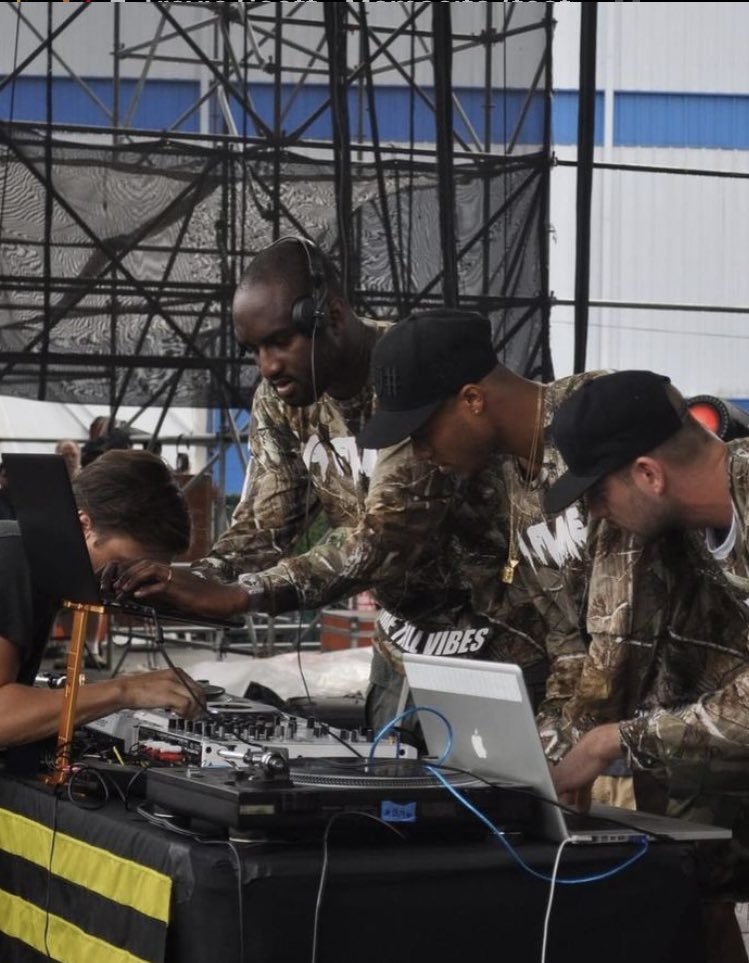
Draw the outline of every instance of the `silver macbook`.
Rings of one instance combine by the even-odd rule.
[[[452,744],[443,764],[467,771],[495,783],[519,783],[533,788],[548,805],[542,805],[541,835],[554,841],[568,840],[577,843],[616,843],[647,835],[668,837],[674,840],[728,840],[732,834],[728,829],[616,807],[593,805],[588,813],[568,814],[560,810],[548,762],[544,754],[522,672],[518,665],[403,653],[404,667],[415,705],[438,710],[449,722],[452,729]],[[444,722],[432,712],[418,712],[419,720],[430,755],[440,758],[448,748],[448,733]]]

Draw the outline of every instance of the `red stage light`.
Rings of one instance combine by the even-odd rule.
[[[691,415],[705,427],[712,432],[716,434],[720,434],[721,422],[720,412],[712,405],[704,402],[688,406]]]
[[[694,418],[724,441],[730,441],[735,439],[749,436],[749,412],[730,401],[709,395],[700,395],[685,399],[689,412]]]

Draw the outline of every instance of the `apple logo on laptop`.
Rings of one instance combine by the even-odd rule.
[[[477,756],[483,759],[487,758],[487,752],[482,737],[477,728],[475,728],[471,738],[471,743],[474,751]]]

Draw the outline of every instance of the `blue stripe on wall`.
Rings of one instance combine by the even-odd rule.
[[[383,141],[410,142],[412,129],[414,141],[432,143],[436,140],[434,110],[420,97],[412,94],[408,88],[382,85],[376,88],[376,103],[378,134]],[[492,144],[504,144],[514,136],[519,144],[541,144],[543,136],[543,94],[533,95],[517,136],[515,130],[521,116],[528,91],[498,90],[492,92],[490,116],[490,140]],[[327,85],[308,84],[298,90],[295,86],[285,85],[282,91],[283,130],[288,134],[292,132],[328,100]],[[468,121],[482,144],[485,136],[484,90],[475,88],[456,88],[454,92]],[[348,90],[348,105],[351,138],[372,138],[368,109],[360,110],[357,90]],[[274,88],[267,84],[253,84],[248,89],[254,110],[269,127],[273,126]],[[331,135],[331,112],[327,106],[304,133],[305,138],[329,139]],[[453,110],[453,130],[468,143],[473,143],[468,126],[454,105]],[[243,132],[243,109],[232,97],[232,111],[238,131]],[[434,90],[423,86],[422,90],[430,102],[434,104]],[[249,118],[245,129],[250,136],[258,133]]]
[[[749,150],[749,96],[689,93],[617,92],[614,97],[614,121],[613,142],[615,146],[734,149]],[[559,145],[576,144],[577,135],[578,91],[555,91],[552,110],[552,143]],[[596,145],[603,143],[603,94],[598,92],[596,100]]]
[[[614,146],[633,146],[749,149],[749,95],[636,92],[616,92],[614,102]],[[410,142],[412,129],[416,142],[435,142],[435,117],[430,107],[404,87],[382,86],[377,88],[376,104],[379,133],[383,141]],[[146,81],[131,123],[135,128],[166,131],[199,97],[198,81],[150,79]],[[55,122],[110,126],[110,119],[71,77],[55,77],[53,84],[53,118]],[[45,77],[22,76],[0,92],[0,119],[6,120],[13,119],[25,121],[45,120]],[[325,84],[307,84],[296,92],[296,86],[286,85],[282,89],[283,128],[287,134],[293,131],[327,100],[328,90]],[[503,145],[514,135],[527,92],[495,90],[492,97],[490,116],[490,138],[492,145]],[[557,90],[552,100],[552,141],[560,146],[577,143],[578,93],[574,90]],[[484,90],[460,87],[454,92],[482,144],[484,139]],[[540,145],[543,132],[543,94],[534,95],[517,138],[519,145]],[[249,86],[249,96],[257,115],[271,128],[273,123],[273,85],[262,83]],[[331,113],[327,107],[303,134],[304,138],[329,139],[331,135]],[[84,78],[99,99],[111,110],[114,86],[109,78]],[[230,100],[237,129],[254,137],[259,132],[234,98]],[[348,95],[352,138],[360,136],[358,94],[354,89]],[[125,117],[137,83],[136,79],[121,80],[120,115]],[[599,91],[596,98],[595,143],[603,144],[604,97]],[[470,143],[469,127],[454,109],[454,130]],[[178,128],[185,132],[199,131],[199,115],[195,112]],[[370,139],[369,111],[363,110],[361,136]],[[423,88],[427,97],[433,101],[433,89]]]
[[[739,95],[660,93],[620,92],[615,95],[614,122],[614,143],[623,146],[682,147],[744,150],[749,148],[749,96]]]
[[[578,91],[555,91],[552,102],[552,144],[564,145],[577,144],[578,103]],[[595,144],[600,146],[603,142],[604,118],[604,97],[603,93],[597,93],[595,108]]]
[[[376,89],[376,105],[379,136],[384,141],[410,142],[412,129],[415,141],[432,143],[436,140],[434,112],[422,98],[412,95],[408,88],[382,85]],[[491,144],[502,145],[514,137],[520,145],[540,145],[543,137],[544,101],[540,93],[532,97],[518,133],[514,130],[521,116],[527,92],[495,90],[492,96],[489,124]],[[146,80],[131,126],[151,130],[167,129],[199,98],[199,85],[196,81]],[[108,117],[71,77],[55,77],[53,83],[53,122],[111,126]],[[0,92],[0,118],[6,120],[13,119],[23,121],[45,121],[45,77],[22,76]],[[290,134],[328,100],[328,87],[324,84],[307,84],[297,90],[296,85],[284,85],[281,94],[284,131]],[[460,88],[455,93],[468,120],[483,145],[485,135],[484,89]],[[248,86],[249,99],[255,112],[268,127],[273,127],[274,107],[274,89],[272,84],[261,83]],[[360,110],[357,90],[349,90],[348,101],[351,135],[359,138],[360,113],[363,139],[371,139],[369,110]],[[327,106],[302,136],[307,139],[331,139],[331,111]],[[258,136],[258,130],[235,97],[229,96],[231,109],[238,132]],[[113,87],[111,80],[99,78],[83,78],[108,109],[112,107]],[[120,117],[124,117],[136,85],[136,80],[122,80],[121,84]],[[454,106],[454,131],[467,142],[473,143],[468,126]],[[194,113],[178,129],[189,132],[199,131],[199,117]],[[425,96],[434,103],[434,90],[422,87]]]
[[[158,131],[169,129],[182,114],[199,99],[200,93],[199,83],[195,81],[169,80],[147,80],[139,98],[130,126]],[[70,77],[57,77],[53,79],[52,92],[53,122],[112,127],[111,120],[98,104]],[[44,121],[46,117],[46,81],[44,77],[20,77],[0,91],[0,119],[7,120],[13,119],[20,121]],[[113,109],[113,84],[110,78],[84,78],[86,83],[106,108]],[[120,122],[127,113],[137,80],[121,80],[120,89]],[[196,111],[180,125],[179,130],[189,132],[199,132],[199,117]]]

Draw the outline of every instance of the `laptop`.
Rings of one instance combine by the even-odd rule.
[[[644,836],[682,841],[731,839],[730,829],[617,807],[594,804],[588,813],[569,814],[560,809],[548,762],[544,754],[522,671],[518,665],[403,653],[403,663],[415,706],[434,708],[447,718],[452,728],[452,744],[444,765],[467,771],[495,783],[519,783],[532,787],[548,805],[542,805],[540,835],[555,842],[566,840],[573,843],[615,843],[632,841]],[[419,712],[418,716],[429,754],[438,758],[445,752],[449,737],[444,722],[432,712]]]
[[[15,453],[3,453],[3,463],[9,480],[11,495],[28,563],[34,574],[34,582],[50,597],[74,603],[106,606],[109,610],[150,621],[154,620],[223,627],[237,627],[244,624],[242,620],[221,619],[198,616],[178,610],[141,604],[136,601],[121,600],[106,596],[102,592],[87,549],[70,480],[63,457],[59,455]]]

